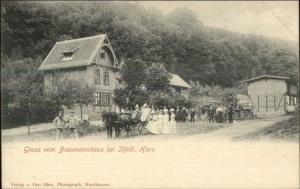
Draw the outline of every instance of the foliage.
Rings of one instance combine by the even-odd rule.
[[[125,64],[121,67],[120,74],[123,82],[125,82],[126,86],[129,88],[137,88],[141,86],[141,84],[143,84],[145,80],[146,70],[146,66],[144,62],[140,59],[128,59]]]
[[[169,77],[170,77],[168,72],[163,65],[163,64],[154,63],[146,69],[146,73],[147,77],[145,83],[145,87],[146,87],[148,91],[153,92],[161,91],[165,91],[168,89],[169,83]]]
[[[222,87],[233,87],[238,82],[262,74],[290,76],[295,83],[298,78],[298,71],[299,59],[297,43],[271,39],[254,35],[242,35],[205,26],[193,11],[186,9],[178,9],[165,15],[156,9],[146,9],[138,3],[120,2],[70,2],[1,2],[1,33],[3,41],[1,51],[10,57],[16,55],[33,58],[40,56],[45,57],[56,41],[65,39],[85,37],[101,33],[107,33],[118,58],[143,60],[148,66],[152,62],[159,62],[164,64],[168,71],[178,74],[187,80],[194,80],[206,85],[218,85]]]
[[[1,118],[2,127],[6,128],[23,124],[29,124],[49,120],[49,116],[53,116],[54,112],[54,109],[51,105],[44,102],[43,93],[43,84],[42,86],[43,77],[42,73],[37,71],[37,67],[42,59],[23,58],[16,57],[10,58],[2,54],[1,69]]]
[[[165,107],[173,107],[174,103],[172,99],[172,97],[170,93],[162,92],[157,92],[159,93],[155,93],[150,96],[150,101],[151,103],[149,104],[155,108],[157,108],[161,109]]]
[[[114,97],[113,99],[116,104],[122,108],[134,108],[136,104],[137,104],[141,107],[144,103],[149,101],[149,97],[147,91],[139,88],[130,88],[126,87],[124,88],[118,88],[114,90]]]
[[[193,102],[199,104],[200,106],[207,105],[207,102],[213,100],[218,100],[224,103],[225,104],[235,104],[235,95],[238,94],[247,94],[247,87],[246,83],[238,83],[233,87],[229,88],[225,88],[220,86],[215,86],[203,85],[198,82],[196,82],[190,81],[190,85],[192,86],[190,93],[191,99],[192,97]]]
[[[243,89],[239,87],[239,83],[249,78],[263,74],[289,76],[292,82],[297,83],[299,72],[299,49],[296,43],[254,35],[243,35],[205,26],[193,11],[186,9],[178,9],[168,14],[163,14],[157,9],[145,9],[141,4],[129,2],[47,2],[3,1],[1,5],[1,101],[2,113],[6,115],[8,108],[13,106],[23,109],[30,108],[34,111],[44,107],[53,107],[59,104],[71,105],[73,101],[68,101],[64,96],[72,95],[67,91],[55,90],[53,95],[58,102],[49,102],[44,106],[43,95],[41,89],[43,78],[42,73],[36,71],[38,67],[57,41],[72,39],[106,33],[110,40],[118,58],[124,58],[128,75],[123,74],[125,83],[130,83],[124,88],[119,90],[115,95],[122,96],[118,102],[122,105],[126,104],[126,98],[129,98],[131,108],[136,103],[142,103],[150,98],[151,92],[144,94],[140,89],[142,83],[150,89],[162,89],[166,87],[165,71],[160,72],[160,80],[155,77],[160,65],[150,65],[154,62],[161,63],[170,72],[178,74],[186,80],[191,80],[199,85],[199,87],[193,87],[192,97],[197,98],[201,96],[208,95],[219,98],[223,95],[237,92],[242,93]],[[35,104],[41,104],[41,107],[36,107]],[[148,73],[151,77],[146,80]],[[153,68],[149,73],[149,66]],[[133,94],[140,95],[133,98]]]
[[[61,107],[63,105],[70,107],[75,106],[73,105],[78,104],[81,110],[81,120],[82,118],[82,111],[83,105],[88,105],[92,103],[93,101],[94,94],[95,90],[95,86],[89,86],[87,82],[83,80],[76,80],[61,76],[58,76],[58,79],[56,84],[47,90],[45,92],[45,97],[46,95],[48,101],[52,102],[56,102],[57,107]]]
[[[169,92],[170,93],[165,92],[161,92],[155,94],[150,97],[150,106],[151,104],[154,108],[158,108],[161,109],[165,107],[170,108],[174,107],[172,108],[182,107],[191,108],[192,106],[192,102],[182,95],[177,93],[174,94]]]

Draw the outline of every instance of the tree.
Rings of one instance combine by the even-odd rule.
[[[137,103],[140,107],[144,103],[149,101],[149,95],[147,91],[143,89],[137,88],[131,88],[125,87],[123,88],[118,88],[114,90],[114,95],[113,99],[114,101],[119,107],[124,108],[134,108]]]
[[[146,80],[147,77],[146,72],[146,64],[140,59],[128,59],[125,64],[121,67],[120,73],[123,84],[123,88],[115,89],[114,92],[114,102],[121,107],[125,107],[132,108],[137,104],[142,105],[143,103],[148,101],[148,95],[146,91],[144,89],[144,84]]]
[[[81,114],[81,120],[82,118],[82,111],[83,105],[87,105],[92,103],[93,101],[94,94],[95,90],[95,86],[89,86],[87,82],[83,80],[79,80],[71,79],[65,77],[61,75],[58,75],[58,79],[56,84],[50,88],[45,91],[46,96],[48,101],[57,103],[56,104],[57,110],[58,112],[62,105],[69,107],[71,107],[77,104],[79,105]]]
[[[1,105],[2,111],[6,112],[9,104],[14,107],[18,107],[25,110],[26,117],[28,128],[28,134],[30,134],[31,115],[33,104],[43,104],[42,91],[42,86],[41,81],[43,77],[41,73],[37,71],[36,66],[40,59],[34,60],[30,58],[25,59],[15,58],[9,58],[2,55],[1,70]],[[31,63],[34,62],[34,64]]]
[[[150,105],[154,106],[156,108],[173,107],[174,107],[174,102],[171,94],[167,92],[163,91],[155,93],[154,93],[150,95]]]
[[[146,66],[144,62],[140,59],[127,59],[121,68],[120,73],[122,80],[128,88],[132,89],[141,87],[141,84],[143,84],[146,78],[145,76],[146,74]]]
[[[81,115],[81,121],[82,119],[82,111],[83,105],[87,105],[86,106],[93,103],[94,95],[95,91],[95,87],[91,86],[90,86],[83,80],[74,80],[76,81],[71,81],[72,86],[73,84],[73,89],[72,91],[74,92],[72,98],[73,98],[73,102],[79,104]]]
[[[165,91],[169,88],[169,81],[170,75],[166,69],[165,68],[163,64],[155,63],[154,63],[146,69],[146,74],[147,76],[145,81],[145,85],[146,89],[150,92]]]

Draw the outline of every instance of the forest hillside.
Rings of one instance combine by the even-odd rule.
[[[5,70],[13,60],[25,59],[28,68],[36,69],[56,42],[68,39],[90,36],[102,33],[107,34],[119,59],[139,58],[148,63],[163,63],[169,71],[178,74],[187,80],[192,80],[207,85],[218,85],[222,87],[233,87],[240,81],[262,74],[278,75],[291,77],[292,81],[296,82],[298,77],[298,68],[299,62],[298,45],[291,42],[254,35],[244,35],[205,26],[205,20],[199,20],[196,13],[184,8],[178,9],[168,14],[164,14],[156,8],[147,9],[140,4],[128,2],[22,2],[7,2],[1,2],[1,68]]]

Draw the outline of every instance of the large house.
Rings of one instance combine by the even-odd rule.
[[[93,85],[97,88],[94,97],[94,103],[91,105],[83,107],[83,115],[84,119],[90,119],[92,120],[100,118],[100,114],[103,110],[116,111],[117,108],[112,99],[113,90],[120,85],[120,79],[118,76],[118,71],[120,66],[113,49],[106,34],[58,42],[57,42],[51,50],[39,68],[39,70],[44,72],[44,84],[45,90],[51,90],[51,88],[57,81],[61,75],[70,79],[84,79],[89,85]],[[171,74],[170,83],[170,88],[175,91],[186,96],[188,89],[192,87],[176,74]],[[64,108],[64,112],[68,114],[70,111],[74,111],[76,114],[80,114],[80,108],[75,105],[72,109]]]
[[[100,112],[105,109],[108,110],[114,110],[116,107],[112,100],[112,96],[113,90],[117,87],[118,83],[115,70],[119,68],[119,64],[113,49],[106,34],[95,36],[57,42],[39,68],[40,71],[44,71],[44,85],[46,90],[52,87],[58,78],[56,78],[58,72],[59,73],[71,79],[82,79],[91,85],[95,85],[96,89],[94,105],[83,108],[83,113],[91,117],[95,116],[99,117]],[[75,106],[72,110],[79,113],[79,108]],[[71,110],[66,108],[65,109],[66,113]]]
[[[51,90],[51,88],[61,76],[71,79],[83,79],[90,85],[95,85],[96,89],[96,92],[94,96],[94,103],[91,105],[83,107],[83,111],[84,119],[95,119],[100,117],[100,113],[104,110],[108,110],[115,111],[117,108],[112,99],[113,91],[120,84],[117,76],[120,65],[106,34],[102,34],[94,36],[57,42],[51,50],[39,68],[39,70],[44,72],[44,84],[45,90]],[[171,74],[170,83],[170,88],[177,92],[187,96],[187,90],[192,87],[188,84],[176,74]],[[72,109],[64,108],[65,113],[73,111],[79,114],[80,110],[78,106],[74,106]]]

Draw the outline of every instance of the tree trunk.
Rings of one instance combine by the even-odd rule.
[[[80,107],[81,121],[82,119],[82,110],[83,106],[82,108],[83,105],[79,105]]]
[[[57,97],[56,102],[56,111],[58,114],[59,110],[59,99]]]
[[[30,125],[29,112],[29,108],[26,113],[27,121],[28,131],[28,135],[30,135]]]

